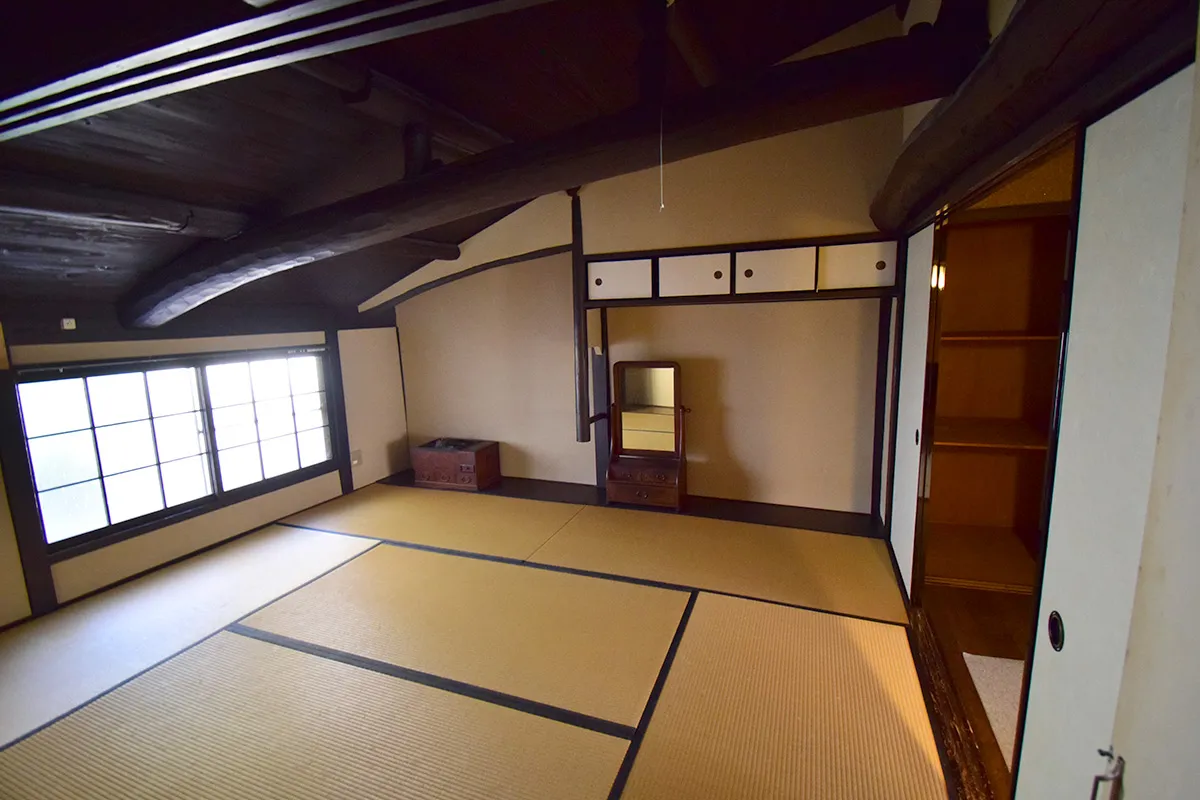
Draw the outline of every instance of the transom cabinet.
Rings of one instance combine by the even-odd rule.
[[[677,254],[611,260],[598,256],[588,262],[588,301],[706,297],[790,293],[816,293],[833,290],[886,288],[895,285],[897,264],[897,244],[893,241],[769,248],[692,254]]]

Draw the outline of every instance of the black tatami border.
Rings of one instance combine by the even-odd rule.
[[[372,540],[384,545],[505,564],[547,571],[555,572],[686,593],[698,592],[728,597],[875,623],[907,628],[909,622],[880,619],[868,616],[769,599],[708,588],[667,582],[529,561],[516,558],[479,553],[397,540],[383,539],[363,534],[349,533],[286,522],[277,522],[278,525],[316,532]]]
[[[700,592],[692,591],[664,660],[658,676],[650,694],[625,756],[619,768],[609,793],[608,800],[619,800],[623,792],[643,740],[664,687]]]
[[[265,602],[240,617],[232,623],[221,627],[186,646],[157,661],[84,702],[79,704],[11,741],[0,746],[1,753],[92,704],[149,672],[228,630],[232,625],[236,625],[254,614],[323,578],[376,548],[378,543],[350,557],[345,559],[284,593]]]
[[[229,632],[299,652],[463,696],[622,739],[633,739],[636,730],[629,726],[555,706],[421,671],[401,666],[245,625],[239,622],[226,627]]]

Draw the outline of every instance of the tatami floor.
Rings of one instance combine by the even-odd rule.
[[[941,766],[903,627],[904,609],[884,545],[877,540],[674,515],[377,485],[349,495],[0,635],[0,798],[423,798],[946,798]]]

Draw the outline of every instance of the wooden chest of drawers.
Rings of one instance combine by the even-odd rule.
[[[676,460],[633,457],[618,457],[610,463],[606,482],[608,502],[658,506],[679,510],[686,492],[679,464]]]
[[[492,441],[440,438],[416,448],[413,452],[414,485],[426,488],[445,488],[472,491],[490,488],[501,479],[498,444]]]

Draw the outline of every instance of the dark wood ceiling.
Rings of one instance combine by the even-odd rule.
[[[296,196],[316,193],[343,171],[370,169],[363,154],[403,150],[403,121],[381,116],[340,87],[294,67],[282,67],[155,99],[0,143],[0,168],[245,214],[253,225],[293,208]],[[348,54],[338,63],[372,71],[516,142],[536,139],[638,105],[641,88],[639,68],[646,0],[561,0],[387,42]],[[129,0],[115,13],[111,4],[48,0],[32,6],[5,3],[0,15],[0,98],[144,49],[260,13],[240,0],[200,0],[185,5]],[[204,242],[193,235],[8,213],[0,206],[0,301],[27,298],[113,302],[142,276]],[[677,0],[672,13],[684,13],[721,80],[752,74],[892,4],[878,0]],[[264,278],[220,298],[221,305],[302,303],[349,309],[425,263],[383,245]],[[701,82],[677,46],[666,51],[665,93],[677,99],[702,90]],[[420,238],[457,244],[512,209],[502,209],[422,233]]]

